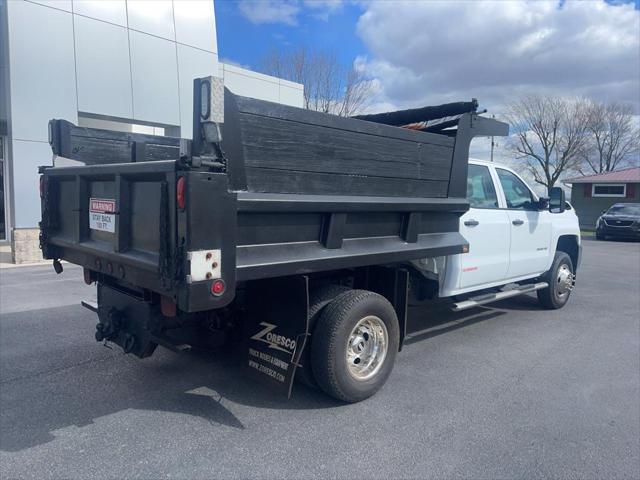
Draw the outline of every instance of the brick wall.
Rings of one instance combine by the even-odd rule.
[[[17,264],[37,262],[43,261],[42,253],[39,247],[39,229],[35,228],[17,228],[12,230],[12,237],[11,242],[12,246],[13,262]]]

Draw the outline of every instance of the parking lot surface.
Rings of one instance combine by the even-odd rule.
[[[0,270],[0,478],[327,478],[640,478],[640,243],[586,241],[576,290],[565,309],[554,311],[540,310],[534,296],[522,297],[465,312],[452,313],[444,307],[411,309],[410,336],[385,387],[374,397],[360,404],[344,405],[306,387],[296,386],[289,402],[245,378],[240,355],[176,354],[161,349],[152,357],[142,361],[94,342],[96,315],[79,306],[79,300],[95,297],[94,288],[83,285],[81,270],[68,264],[60,277],[48,266]]]

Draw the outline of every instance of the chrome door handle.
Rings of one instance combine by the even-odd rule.
[[[520,219],[517,219],[512,221],[512,224],[516,226],[519,226],[524,224],[524,221]]]
[[[473,219],[469,219],[471,220],[464,221],[464,225],[466,226],[470,226],[471,227],[479,225],[479,222]]]

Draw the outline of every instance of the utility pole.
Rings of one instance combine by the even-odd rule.
[[[490,161],[493,162],[494,156],[494,149],[495,145],[494,136],[491,136],[491,146]],[[495,115],[492,114],[492,119],[495,119]]]

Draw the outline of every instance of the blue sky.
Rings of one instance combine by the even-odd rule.
[[[305,0],[215,0],[219,55],[223,61],[232,62],[260,71],[261,59],[272,49],[290,49],[301,45],[334,53],[345,65],[356,61],[375,86],[369,109],[376,111],[478,98],[482,106],[498,113],[511,98],[527,93],[551,94],[561,96],[580,95],[602,100],[632,103],[640,114],[640,0],[459,1]]]
[[[216,11],[219,50],[221,58],[255,69],[259,67],[262,58],[272,49],[287,49],[300,45],[329,50],[337,55],[343,63],[351,63],[358,55],[367,55],[368,50],[356,32],[356,23],[365,10],[366,2],[336,2],[340,6],[323,18],[318,18],[321,14],[320,9],[301,9],[294,24],[276,21],[252,22],[240,9],[241,2],[236,0],[214,0]],[[633,4],[636,10],[640,10],[640,0],[605,0],[607,4],[615,5],[629,3]],[[566,0],[560,0],[558,5],[561,9]]]
[[[315,10],[303,10],[298,16],[295,24],[280,22],[270,22],[254,23],[243,14],[239,7],[239,2],[228,0],[215,0],[216,18],[219,53],[222,59],[229,60],[254,69],[258,68],[263,57],[272,49],[289,49],[299,45],[330,50],[335,53],[343,63],[351,63],[356,57],[367,53],[367,49],[355,32],[356,23],[363,10],[358,4],[346,3],[340,6],[340,10],[331,14],[326,20],[316,17],[320,13]]]

